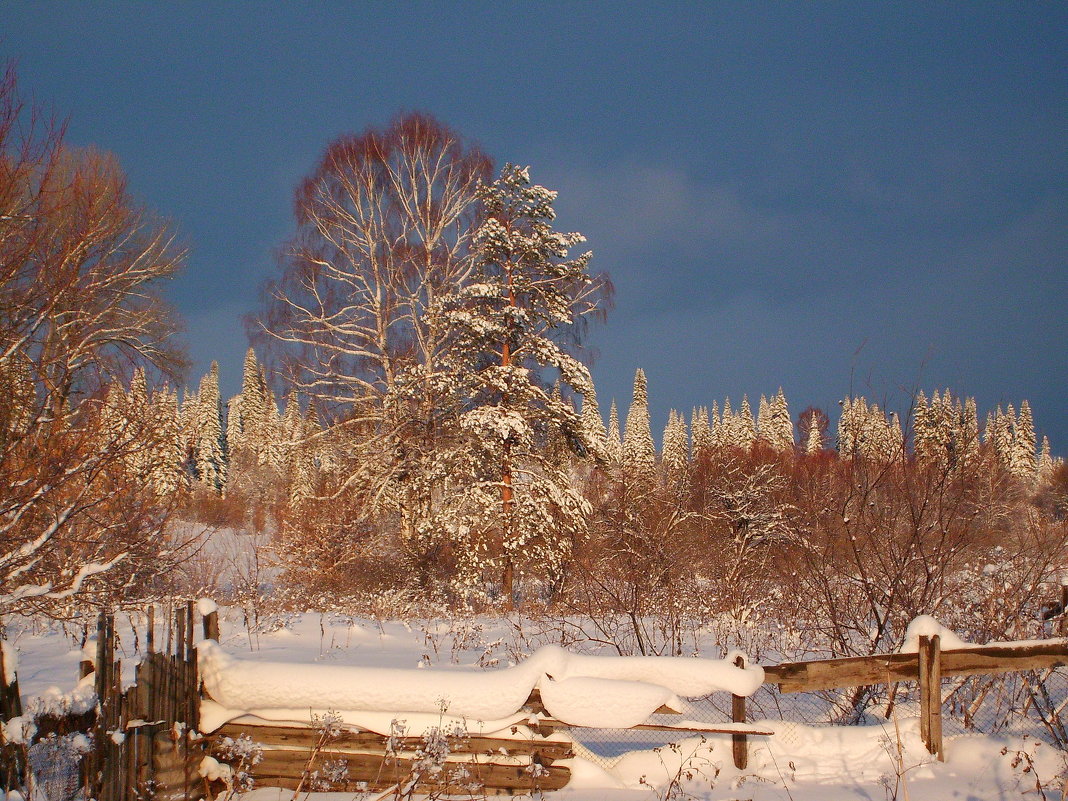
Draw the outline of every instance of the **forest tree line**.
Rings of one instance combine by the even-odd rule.
[[[981,428],[975,401],[943,392],[917,396],[904,420],[857,396],[843,399],[835,433],[825,411],[809,407],[794,420],[782,389],[751,408],[749,398],[670,415],[659,449],[654,443],[645,375],[639,370],[624,421],[613,401],[605,423],[582,348],[586,327],[610,311],[612,288],[607,276],[592,273],[581,235],[555,229],[554,192],[533,182],[528,169],[509,164],[495,172],[486,153],[434,119],[417,113],[333,142],[295,193],[295,227],[249,326],[256,347],[246,358],[240,395],[223,401],[217,366],[179,398],[182,370],[177,315],[163,303],[161,288],[185,257],[168,228],[132,199],[113,157],[65,145],[61,129],[26,113],[9,69],[0,90],[0,488],[0,608],[71,615],[76,604],[110,606],[196,590],[178,578],[195,545],[180,538],[190,521],[268,532],[270,560],[281,571],[271,587],[252,587],[299,605],[349,606],[384,597],[457,609],[546,609],[566,620],[586,619],[609,640],[641,652],[685,651],[685,634],[709,619],[802,621],[814,644],[835,654],[892,648],[915,613],[933,613],[975,637],[1030,635],[1065,565],[1065,467],[1036,436],[1029,404],[991,411]]]

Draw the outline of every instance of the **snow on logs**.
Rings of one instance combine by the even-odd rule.
[[[241,660],[227,653],[214,641],[199,643],[199,671],[212,701],[203,705],[201,729],[208,732],[245,713],[269,720],[307,721],[309,711],[337,710],[345,721],[374,731],[385,729],[398,714],[407,715],[410,725],[423,715],[436,726],[442,716],[482,722],[486,731],[506,727],[529,716],[521,710],[533,690],[538,688],[547,711],[554,718],[570,725],[626,729],[641,723],[663,705],[680,711],[679,696],[696,697],[720,690],[748,697],[763,683],[764,671],[758,666],[737,667],[724,660],[672,657],[599,657],[572,654],[556,646],[546,646],[515,667],[498,670],[414,670]]]

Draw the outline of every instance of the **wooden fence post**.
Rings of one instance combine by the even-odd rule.
[[[203,616],[202,622],[204,638],[219,641],[220,637],[220,628],[218,614],[218,610],[214,610]]]
[[[919,680],[921,737],[930,753],[937,756],[939,761],[944,761],[944,755],[942,731],[942,714],[940,650],[940,636],[921,636],[919,640],[918,663]]]
[[[1066,625],[1068,625],[1068,584],[1061,584],[1061,613],[1059,621],[1059,632],[1062,637],[1066,632]]]
[[[741,770],[747,767],[747,736],[743,734],[732,734],[732,745],[734,762],[737,769]],[[746,700],[744,696],[732,695],[732,721],[736,723],[746,723]],[[738,656],[735,661],[735,665],[740,668],[744,668],[744,657]]]
[[[13,675],[10,684],[7,679],[8,670],[4,649],[9,646],[5,639],[0,645],[0,725],[14,718],[21,716],[23,712],[17,674]],[[9,743],[5,741],[0,747],[0,786],[4,789],[12,789],[22,784],[28,768],[24,763],[24,754],[21,748],[16,744]],[[5,625],[0,620],[0,634]]]

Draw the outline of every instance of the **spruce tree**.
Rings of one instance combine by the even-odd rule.
[[[655,463],[655,447],[651,431],[651,425],[648,404],[647,380],[643,370],[638,367],[634,380],[632,401],[627,414],[623,438],[623,465],[638,472],[650,470]]]
[[[743,394],[743,400],[741,409],[739,413],[738,435],[741,448],[747,451],[753,447],[756,439],[756,430],[753,416],[748,399],[746,394]]]
[[[1054,462],[1051,455],[1050,444],[1047,436],[1043,436],[1040,453],[1037,465],[1037,481],[1040,486],[1045,486],[1049,484],[1053,478],[1054,466]]]
[[[937,450],[935,432],[936,422],[924,391],[920,390],[917,395],[914,402],[913,443],[914,452],[918,461],[929,462],[936,456]]]
[[[151,480],[155,491],[158,495],[166,497],[178,491],[184,483],[182,433],[180,424],[177,394],[166,388],[156,393],[152,403],[155,439],[152,459]]]
[[[1036,437],[1032,412],[1029,402],[1026,398],[1022,401],[1014,432],[1012,462],[1011,469],[1014,475],[1023,480],[1031,480],[1035,477],[1036,467]]]
[[[969,462],[974,462],[978,456],[980,444],[977,405],[974,397],[967,397],[963,406],[961,424],[961,441],[962,451]]]
[[[718,446],[725,448],[736,448],[741,447],[738,434],[735,416],[732,409],[729,397],[726,397],[724,403],[718,428],[719,432],[719,437]]]
[[[773,434],[774,447],[781,452],[788,452],[794,449],[794,441],[793,426],[787,401],[783,389],[779,387],[777,394],[769,403],[769,409]]]
[[[709,419],[709,413],[706,407],[697,407],[691,415],[691,431],[693,460],[710,458],[714,446]]]
[[[805,442],[805,453],[810,456],[818,454],[822,452],[823,446],[819,425],[819,420],[816,414],[809,415],[809,426]]]
[[[663,435],[662,462],[669,472],[681,471],[687,465],[687,434],[685,418],[672,408],[669,415],[669,419]]]
[[[718,401],[713,401],[712,409],[709,416],[710,442],[712,450],[717,450],[723,447],[725,441],[723,424],[721,414],[718,405]]]
[[[219,388],[219,370],[217,362],[212,362],[211,368],[201,381],[198,391],[199,407],[198,435],[195,452],[196,473],[199,480],[212,489],[222,492],[226,481],[226,465],[224,457],[224,444],[222,426],[222,412]]]
[[[851,398],[847,396],[840,403],[841,409],[838,426],[837,447],[839,455],[844,458],[852,457],[855,450],[856,442],[854,434],[851,410],[852,404]]]
[[[609,462],[617,465],[622,462],[623,454],[623,448],[618,411],[615,400],[613,399],[610,406],[609,422],[607,434],[607,451]]]
[[[771,418],[771,411],[766,397],[762,392],[758,404],[758,408],[756,428],[757,432],[757,441],[772,449],[776,449],[775,436],[773,429]]]
[[[609,451],[608,436],[600,410],[595,391],[591,383],[590,391],[583,397],[581,411],[582,425],[588,445],[588,454],[598,460],[607,460]]]
[[[1015,407],[1009,403],[1003,413],[998,406],[995,422],[995,453],[998,462],[1003,468],[1012,472],[1014,456],[1014,448],[1016,417]]]

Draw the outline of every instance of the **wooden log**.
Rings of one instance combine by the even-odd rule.
[[[765,683],[778,684],[780,692],[789,693],[918,680],[917,658],[915,654],[903,653],[821,660],[765,666]],[[1065,666],[1068,662],[1068,640],[1055,640],[1032,645],[1014,646],[982,646],[941,651],[941,674],[946,677],[955,676],[988,675]]]
[[[512,755],[528,756],[535,754],[548,761],[573,757],[572,743],[568,741],[546,740],[538,736],[520,739],[477,735],[464,738],[450,738],[450,752],[459,754]],[[211,740],[217,742],[225,737],[237,738],[246,735],[267,748],[276,747],[305,749],[309,751],[318,743],[319,732],[312,728],[249,726],[238,724],[226,724],[212,735]],[[361,750],[376,750],[384,753],[388,737],[376,733],[348,731],[330,742],[327,747],[330,751]],[[394,738],[400,751],[411,751],[424,745],[421,737]]]
[[[737,769],[742,770],[747,767],[748,755],[747,738],[744,733],[732,734],[732,749],[734,763]],[[745,696],[732,695],[732,722],[745,724],[746,720],[746,703]],[[735,661],[735,665],[740,668],[744,668],[744,657],[738,656]]]

